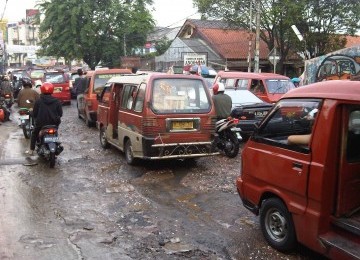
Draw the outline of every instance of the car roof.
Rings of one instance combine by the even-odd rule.
[[[330,81],[325,81],[311,84],[303,86],[293,89],[283,95],[281,99],[288,98],[321,98],[341,100],[345,100],[356,101],[360,102],[360,81],[340,80],[328,80]]]
[[[288,77],[283,75],[272,73],[261,73],[249,72],[229,71],[219,71],[217,75],[218,77],[225,78],[245,78],[264,79],[291,79]]]
[[[195,79],[205,81],[202,77],[194,75],[174,74],[170,74],[159,72],[150,72],[152,73],[148,73],[137,75],[136,74],[130,75],[126,75],[118,77],[114,77],[109,80],[108,82],[117,83],[126,83],[139,84],[143,82],[147,82],[150,78],[155,79],[172,79],[176,78],[185,79]]]

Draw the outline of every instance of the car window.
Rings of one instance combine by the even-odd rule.
[[[137,112],[141,112],[143,110],[143,106],[145,97],[146,84],[142,83],[144,84],[141,84],[138,92],[136,97],[134,109]]]
[[[99,93],[103,90],[102,89],[104,86],[108,81],[110,79],[113,77],[121,76],[121,74],[119,73],[113,73],[109,74],[96,74],[95,77],[94,85],[93,89],[95,93]]]
[[[291,82],[290,78],[289,80],[285,79],[286,80],[274,79],[267,79],[266,81],[268,93],[273,94],[282,94],[286,93],[290,90],[295,88],[295,85]]]
[[[300,138],[305,137],[311,137],[317,114],[320,108],[321,101],[316,99],[298,99],[294,100],[280,100],[271,111],[269,116],[261,126],[256,136],[272,144],[304,152],[309,152],[309,143],[297,144],[294,142],[289,142],[289,137],[295,136]]]
[[[63,73],[48,73],[50,74],[45,74],[45,81],[48,82],[54,83],[57,84],[61,83],[65,83],[65,81],[66,81],[64,76]]]
[[[348,127],[347,138],[347,160],[350,162],[360,162],[360,148],[359,150],[360,144],[360,109],[359,109],[351,111],[349,117]]]
[[[44,75],[46,71],[44,70],[33,70],[32,72],[31,70],[30,77],[33,78],[43,78]]]
[[[207,86],[203,82],[202,80],[193,79],[175,78],[170,79],[158,79],[154,80],[153,84],[152,93],[152,108],[154,112],[159,113],[204,113],[209,111],[211,107],[211,103],[210,98],[207,94],[206,90]]]

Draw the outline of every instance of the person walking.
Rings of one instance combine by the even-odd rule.
[[[74,83],[75,91],[77,98],[77,104],[78,110],[80,107],[80,109],[84,107],[84,93],[86,89],[86,78],[84,77],[84,73],[82,69],[80,67],[77,71],[79,77],[75,79]]]

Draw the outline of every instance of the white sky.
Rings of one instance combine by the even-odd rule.
[[[153,8],[155,9],[153,12],[153,16],[156,21],[158,26],[169,27],[181,26],[187,18],[197,19],[200,17],[198,14],[194,15],[197,11],[193,6],[193,0],[153,0],[154,3]],[[0,0],[0,14],[5,19],[7,18],[9,22],[16,22],[26,17],[26,9],[34,9],[36,4],[37,0]],[[5,3],[7,2],[5,12],[4,14]]]

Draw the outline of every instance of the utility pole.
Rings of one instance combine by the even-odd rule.
[[[255,54],[254,61],[255,63],[254,72],[258,73],[259,71],[259,54],[260,36],[260,1],[262,0],[256,0],[256,30],[255,47]]]
[[[250,0],[249,15],[249,42],[248,59],[248,72],[251,72],[252,66],[252,39],[253,35],[252,30],[252,10],[253,0]]]

